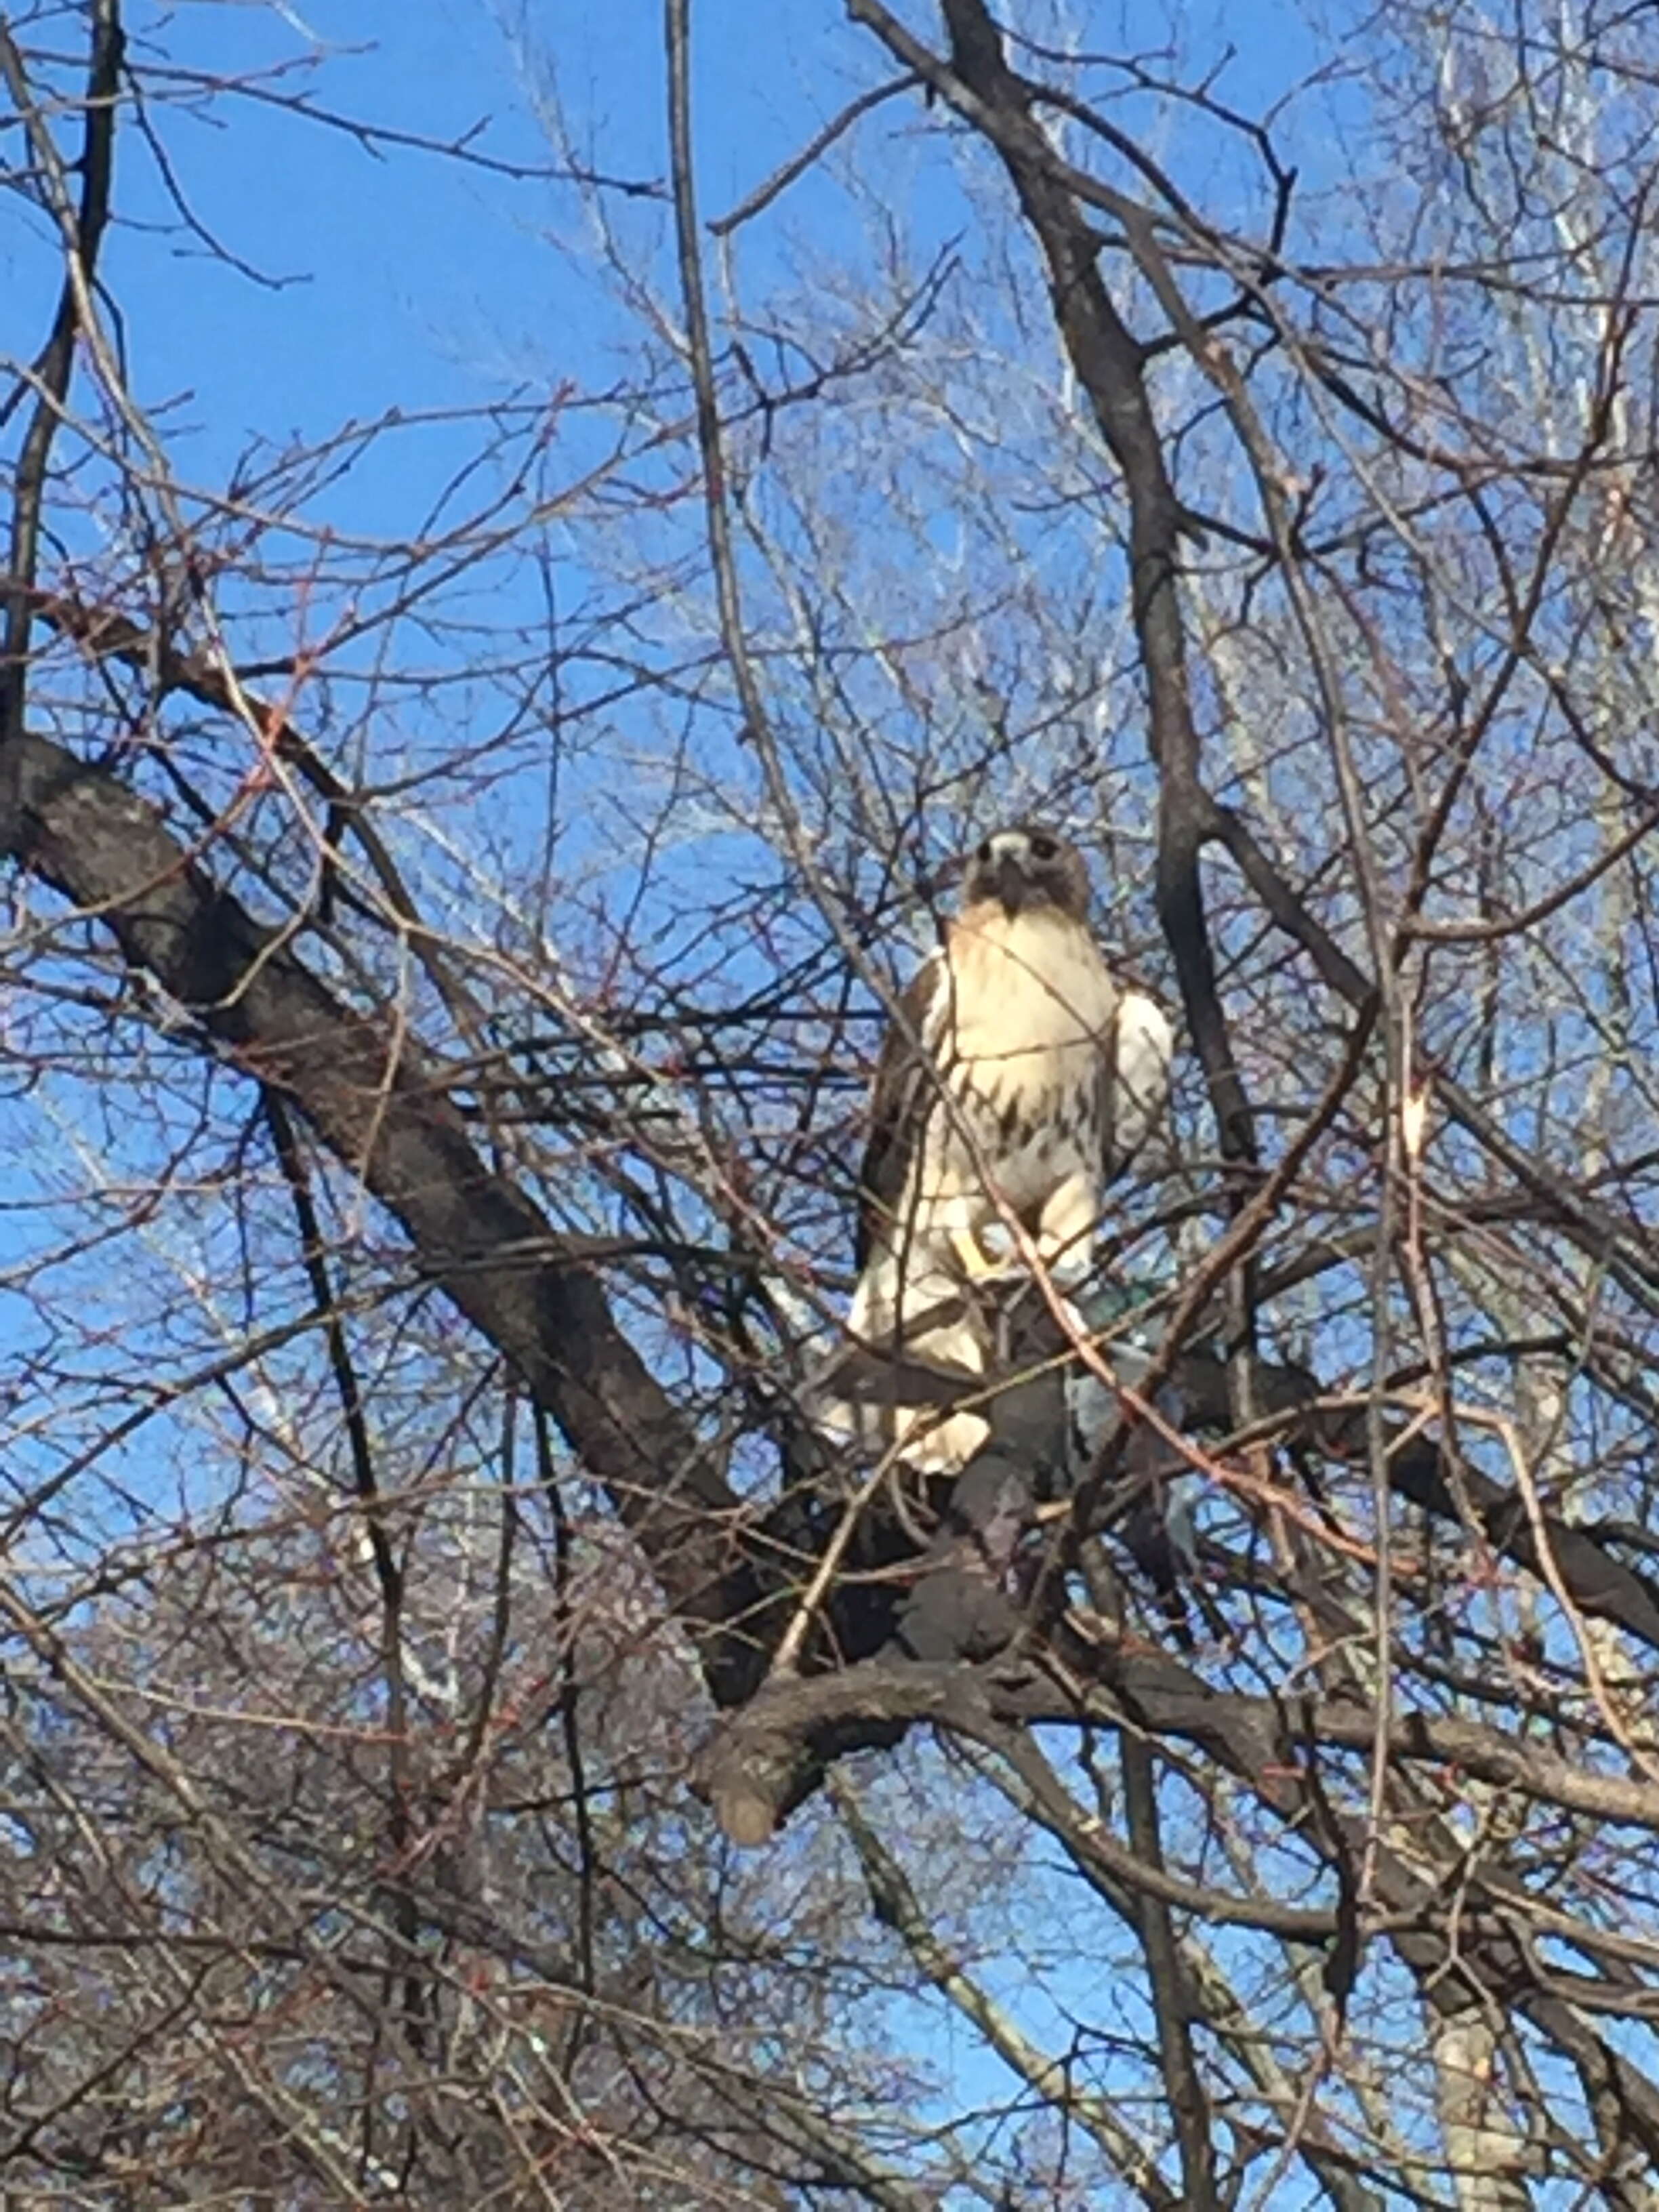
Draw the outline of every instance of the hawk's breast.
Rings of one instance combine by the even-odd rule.
[[[997,1168],[1006,1196],[1017,1206],[1038,1199],[1076,1164],[1101,1164],[1103,1099],[1117,994],[1109,970],[1086,929],[1061,914],[1042,910],[1011,916],[995,906],[970,908],[951,930],[933,1040],[936,1063],[970,1124],[975,1146]],[[959,1136],[945,1138],[946,1151],[967,1151]]]

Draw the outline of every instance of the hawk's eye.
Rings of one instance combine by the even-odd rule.
[[[992,848],[989,841],[986,840],[981,842],[977,848],[975,857],[978,862],[984,865],[988,865],[992,858]]]
[[[1053,838],[1044,836],[1033,836],[1030,842],[1030,849],[1034,857],[1040,861],[1048,861],[1055,858],[1058,849],[1056,842]]]

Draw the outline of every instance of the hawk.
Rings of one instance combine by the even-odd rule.
[[[872,1131],[862,1170],[856,1260],[860,1272],[848,1325],[865,1344],[985,1371],[985,1342],[966,1288],[1005,1265],[987,1250],[986,1231],[1017,1221],[1062,1290],[1086,1275],[1109,1184],[1144,1143],[1166,1103],[1173,1032],[1152,1000],[1118,984],[1088,924],[1090,880],[1081,853],[1048,828],[1024,823],[999,830],[980,843],[968,868],[963,907],[903,993],[880,1052],[872,1096]],[[933,1429],[932,1462],[958,1467],[988,1431],[975,1414],[956,1414]]]

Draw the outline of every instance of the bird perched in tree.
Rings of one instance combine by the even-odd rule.
[[[1016,1243],[1011,1223],[1030,1235],[1040,1259],[1062,1289],[1086,1275],[1108,1188],[1146,1140],[1166,1103],[1173,1032],[1151,998],[1118,984],[1088,924],[1090,887],[1085,861],[1074,846],[1043,826],[1024,823],[987,836],[969,863],[963,908],[903,993],[881,1049],[872,1097],[872,1127],[861,1175],[857,1259],[860,1272],[849,1319],[851,1334],[866,1344],[984,1372],[985,1346],[971,1286],[1007,1265],[988,1248],[988,1232],[1000,1231],[1005,1253]],[[929,1464],[959,1467],[988,1431],[975,1415],[956,1414],[932,1431]]]

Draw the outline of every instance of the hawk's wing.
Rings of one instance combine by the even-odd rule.
[[[883,1039],[871,1092],[871,1131],[860,1171],[855,1249],[855,1263],[862,1272],[878,1242],[901,1215],[907,1183],[925,1131],[935,1078],[927,1061],[937,999],[945,977],[945,955],[940,949],[927,957],[897,1000],[898,1018],[890,1023]]]
[[[1139,989],[1125,988],[1120,996],[1103,1061],[1108,1103],[1102,1121],[1108,1181],[1124,1172],[1163,1121],[1170,1095],[1174,1033],[1170,1022],[1157,1002]]]

